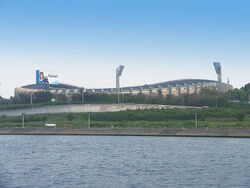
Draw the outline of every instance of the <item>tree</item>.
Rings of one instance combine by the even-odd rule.
[[[246,84],[244,87],[240,88],[248,94],[250,94],[250,83]]]
[[[229,99],[232,100],[237,100],[242,102],[247,101],[249,100],[250,90],[250,83],[247,84],[243,87],[241,89],[237,89],[237,88],[233,90],[228,91],[228,95],[230,96]]]
[[[239,114],[236,114],[237,119],[240,121],[242,121],[245,117],[245,113],[241,112],[237,113]]]
[[[74,118],[73,114],[69,113],[67,116],[67,117],[71,124],[71,122],[72,122]]]
[[[30,102],[30,95],[22,93],[20,93],[14,97],[11,97],[10,99],[11,103],[18,104],[29,104]]]
[[[206,116],[203,112],[201,115],[201,120],[204,121],[205,121],[206,117]]]
[[[34,103],[41,103],[50,102],[50,101],[52,97],[52,93],[45,91],[41,91],[39,92],[35,92],[34,95]]]
[[[67,100],[67,99],[66,95],[62,94],[56,94],[58,95],[53,97],[57,98],[57,102],[66,102]]]
[[[0,104],[5,104],[6,100],[7,99],[5,99],[0,96]]]
[[[45,115],[42,116],[42,121],[45,122],[46,122],[47,118],[47,116]]]

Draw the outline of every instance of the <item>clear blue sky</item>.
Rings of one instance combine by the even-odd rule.
[[[115,87],[115,68],[121,64],[126,65],[121,80],[121,86],[127,86],[159,82],[177,79],[190,78],[217,79],[212,65],[212,61],[221,61],[224,81],[229,77],[234,87],[241,87],[246,83],[250,82],[250,1],[244,0],[111,0],[0,0],[0,63],[1,67],[0,82],[0,95],[7,97],[13,94],[15,87],[35,82],[35,69],[58,71],[61,82],[91,88]]]

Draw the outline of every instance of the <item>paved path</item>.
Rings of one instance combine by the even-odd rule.
[[[144,104],[123,104],[125,105],[119,104],[88,104],[80,105],[76,104],[78,105],[50,105],[43,107],[32,108],[20,109],[1,111],[0,116],[19,116],[23,113],[24,113],[28,115],[38,114],[53,113],[66,113],[73,112],[71,113],[91,112],[111,112],[127,110],[146,109],[167,109],[176,108],[180,109],[193,108],[200,108],[198,107],[180,106],[168,105],[164,105]]]

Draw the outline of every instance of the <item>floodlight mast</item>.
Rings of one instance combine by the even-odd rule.
[[[125,66],[121,65],[116,69],[116,93],[118,97],[118,102],[119,104],[119,100],[120,88],[120,77],[122,74],[124,67]]]
[[[218,91],[222,92],[222,77],[221,70],[221,66],[220,62],[213,62],[215,70],[217,75],[217,79]]]

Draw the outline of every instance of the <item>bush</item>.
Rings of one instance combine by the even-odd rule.
[[[39,116],[35,116],[37,115],[33,116],[25,116],[25,121],[28,122],[37,122],[41,121],[41,117]]]
[[[245,117],[245,113],[240,112],[240,114],[239,112],[236,116],[239,121],[242,121]]]
[[[73,121],[74,117],[71,113],[67,115],[67,117],[70,122]]]
[[[44,114],[41,119],[42,119],[43,122],[46,122],[47,118]]]
[[[201,115],[201,120],[204,121],[205,121],[206,117],[206,116],[203,112]]]
[[[43,91],[39,91],[41,92],[36,92],[34,93],[34,97],[33,102],[36,103],[41,103],[50,102],[52,97],[52,93],[45,91],[47,92]]]
[[[186,126],[194,126],[195,125],[193,121],[192,120],[188,120],[184,122],[183,125]]]

